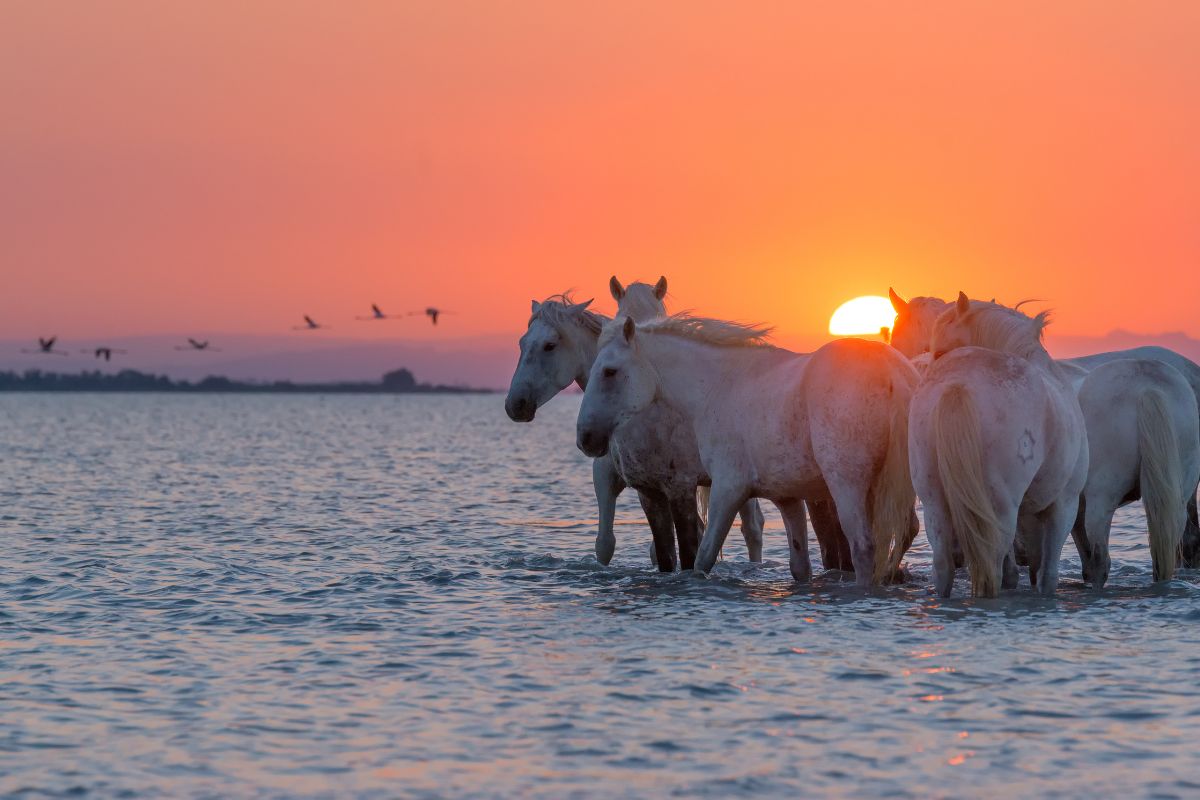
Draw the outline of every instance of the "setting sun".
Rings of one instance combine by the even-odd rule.
[[[878,334],[883,327],[892,328],[896,315],[889,299],[879,296],[860,296],[842,304],[831,316],[829,324],[829,332],[834,335],[849,336]]]

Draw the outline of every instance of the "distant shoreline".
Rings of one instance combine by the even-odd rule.
[[[218,394],[370,394],[393,395],[416,394],[496,394],[497,389],[418,383],[409,370],[403,368],[385,374],[379,382],[358,382],[300,383],[285,381],[262,383],[239,381],[219,376],[211,376],[196,382],[183,380],[175,381],[166,376],[144,373],[133,370],[123,370],[117,373],[87,372],[68,374],[28,370],[23,373],[0,372],[0,392],[53,393],[80,392],[107,393]]]

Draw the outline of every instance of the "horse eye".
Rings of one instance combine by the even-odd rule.
[[[544,352],[549,352],[554,350],[556,346],[556,342],[546,342],[543,347]]]
[[[610,378],[614,377],[617,373],[617,369],[612,367],[604,368],[602,373],[604,378]]]

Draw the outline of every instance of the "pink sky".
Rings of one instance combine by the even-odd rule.
[[[0,260],[4,275],[0,338],[209,331],[284,332],[306,312],[337,326],[339,335],[463,336],[518,331],[531,299],[572,287],[607,306],[606,277],[670,278],[676,308],[775,323],[783,343],[804,347],[823,338],[828,316],[842,300],[895,286],[904,294],[969,292],[1009,300],[1038,296],[1054,307],[1060,333],[1099,334],[1113,328],[1200,334],[1200,4],[1193,2],[848,3],[825,9],[733,3],[272,3],[17,2],[0,12]],[[461,312],[436,329],[415,318],[386,327],[351,323],[373,300],[394,311],[436,304]]]

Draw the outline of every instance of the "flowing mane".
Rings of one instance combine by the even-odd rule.
[[[571,293],[569,291],[548,297],[539,304],[537,310],[532,313],[529,322],[531,323],[536,319],[541,319],[557,329],[567,326],[576,326],[598,336],[610,318],[601,314],[585,309],[578,311],[571,310],[574,303]]]
[[[1017,309],[1028,300],[1021,303],[1015,308],[1010,308],[993,302],[973,301],[971,309],[962,322],[972,333],[973,345],[1015,354],[1027,358],[1038,353],[1046,353],[1042,340],[1045,327],[1049,324],[1050,310],[1045,310],[1031,317]],[[948,313],[955,313],[952,308]]]
[[[694,316],[685,312],[637,324],[638,334],[664,334],[691,339],[720,347],[771,347],[766,340],[774,328]],[[621,330],[620,326],[611,325],[606,327],[599,343],[601,348]]]

